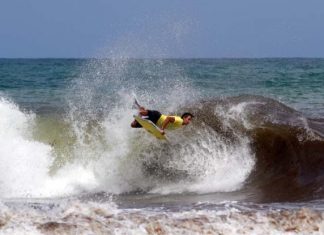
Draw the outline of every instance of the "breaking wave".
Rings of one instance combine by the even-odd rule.
[[[0,100],[1,152],[1,170],[0,189],[1,197],[52,197],[101,192],[120,194],[136,192],[146,192],[158,194],[173,194],[192,193],[199,194],[221,192],[242,192],[249,195],[251,199],[264,201],[297,200],[309,200],[322,197],[324,144],[323,137],[323,120],[308,119],[298,112],[272,99],[256,96],[241,96],[195,102],[186,105],[186,110],[193,112],[196,117],[193,124],[178,131],[168,132],[169,142],[162,142],[153,138],[143,130],[128,128],[135,110],[131,106],[130,98],[125,95],[124,104],[115,106],[107,114],[94,116],[90,119],[71,117],[53,119],[42,117],[20,110],[18,106],[4,98]],[[177,112],[185,109],[179,105]]]

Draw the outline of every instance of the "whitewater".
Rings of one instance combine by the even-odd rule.
[[[218,59],[170,60],[148,59],[74,59],[0,60],[0,209],[0,233],[5,234],[197,234],[323,234],[323,160],[324,152],[323,85],[324,63],[322,59],[242,59],[224,60]],[[130,128],[132,117],[137,111],[133,104],[135,96],[145,107],[169,114],[180,114],[186,111],[194,113],[195,119],[191,125],[180,130],[167,132],[169,143],[157,140],[143,130]]]

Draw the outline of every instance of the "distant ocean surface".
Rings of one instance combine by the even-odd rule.
[[[324,59],[295,58],[289,59],[268,59],[0,59],[0,234],[324,234]],[[137,111],[134,106],[134,97],[144,106],[168,114],[181,114],[188,111],[195,115],[192,124],[177,131],[167,131],[168,142],[157,140],[143,130],[130,128],[132,117]]]

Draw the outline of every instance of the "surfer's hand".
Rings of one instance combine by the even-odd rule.
[[[164,130],[162,130],[159,132],[163,135],[165,135],[165,134]]]

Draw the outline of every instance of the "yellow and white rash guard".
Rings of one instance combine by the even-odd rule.
[[[166,128],[166,129],[171,130],[177,129],[181,127],[182,127],[183,121],[183,119],[179,116],[170,116],[175,118],[175,120],[172,124],[172,122],[169,122]],[[168,116],[162,114],[160,118],[158,120],[156,124],[157,124],[157,126],[161,128],[163,124],[163,123]]]

